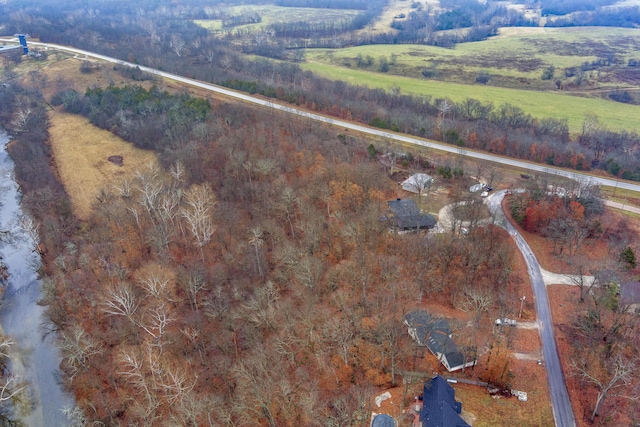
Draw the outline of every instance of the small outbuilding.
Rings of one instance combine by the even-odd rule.
[[[432,177],[426,174],[420,173],[412,175],[404,181],[403,181],[401,185],[403,190],[415,193],[421,195],[423,191],[428,189],[432,186],[434,181]]]

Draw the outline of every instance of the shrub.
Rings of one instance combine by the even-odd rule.
[[[633,269],[635,268],[637,264],[636,262],[636,258],[635,254],[633,250],[630,246],[628,246],[621,252],[620,257],[621,261],[624,263],[626,268],[629,269]]]
[[[489,74],[485,72],[480,72],[476,77],[476,83],[487,84],[490,79],[490,75]]]

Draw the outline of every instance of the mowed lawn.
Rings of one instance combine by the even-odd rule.
[[[567,119],[571,133],[577,133],[581,128],[586,113],[597,115],[601,123],[614,130],[640,130],[640,106],[626,104],[595,98],[588,98],[552,92],[542,92],[494,87],[480,84],[462,84],[404,77],[318,63],[304,63],[301,67],[325,78],[344,81],[352,84],[388,90],[394,86],[398,86],[403,94],[409,94],[429,96],[433,98],[448,98],[456,103],[471,98],[486,102],[492,102],[497,106],[508,103],[519,107],[536,118],[550,117]]]

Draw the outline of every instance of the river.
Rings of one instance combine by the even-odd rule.
[[[35,266],[39,265],[39,256],[33,251],[34,243],[29,234],[25,232],[20,220],[23,214],[20,205],[20,195],[17,185],[13,179],[13,170],[14,164],[4,149],[9,140],[8,136],[0,131],[0,182],[0,230],[11,230],[12,239],[8,242],[0,244],[0,253],[8,270],[9,278],[4,295],[4,307],[0,313],[0,323],[5,333],[14,339],[17,356],[11,366],[12,373],[29,383],[28,388],[32,403],[30,411],[19,418],[26,426],[32,427],[49,426],[53,427],[69,425],[67,418],[61,410],[74,404],[72,397],[64,391],[59,381],[60,375],[59,365],[61,358],[52,336],[42,338],[41,325],[45,319],[43,315],[44,308],[36,303],[40,298],[42,285],[35,272]]]

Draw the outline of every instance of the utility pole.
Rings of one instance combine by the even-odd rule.
[[[525,295],[520,299],[521,303],[519,314],[519,318],[521,318],[522,313],[523,309],[523,305],[526,298],[526,295]]]

